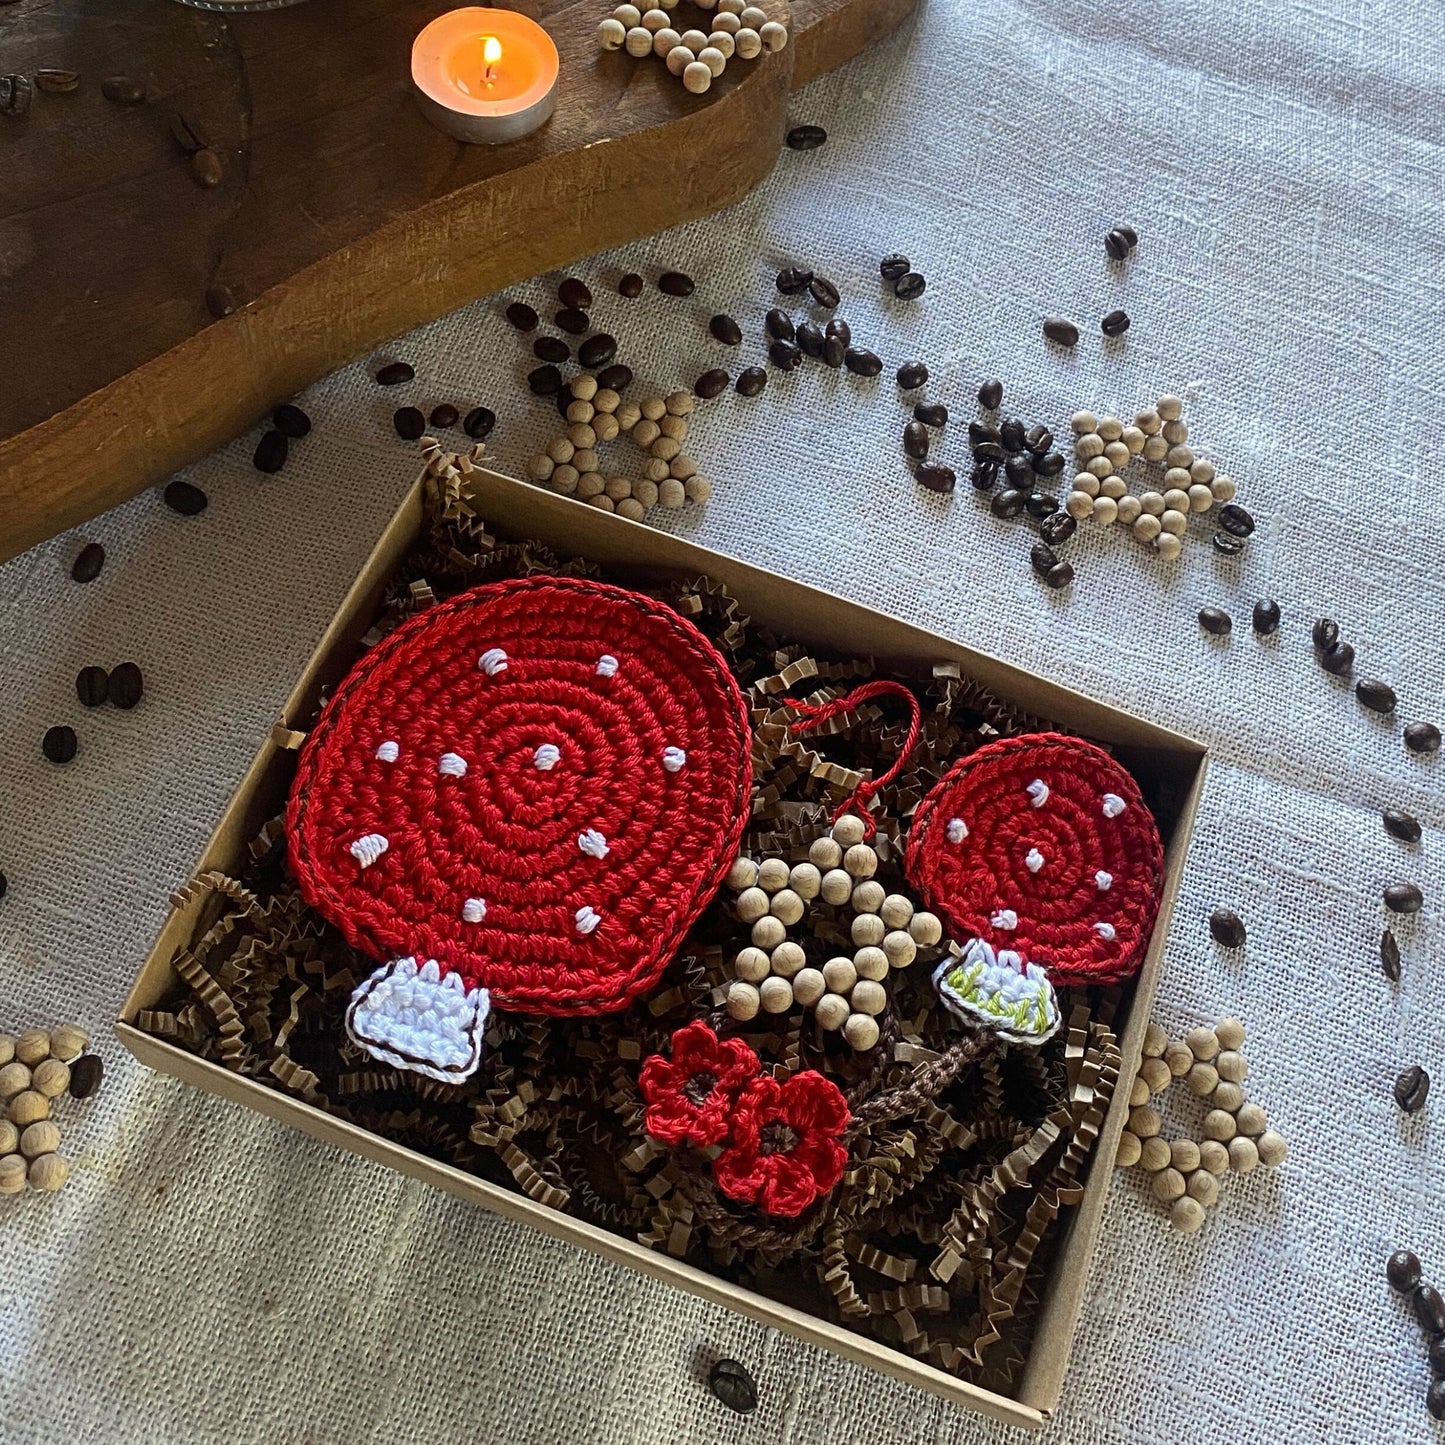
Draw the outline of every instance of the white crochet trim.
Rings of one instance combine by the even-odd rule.
[[[956,948],[936,966],[931,980],[946,1009],[969,1022],[982,1022],[1013,1043],[1040,1045],[1056,1032],[1061,1021],[1057,1000],[1045,970],[1036,964],[1025,964],[1017,953],[1007,950],[994,951],[984,940],[974,939],[960,955]]]
[[[1116,936],[1116,931],[1113,925],[1107,922],[1102,921],[1093,923],[1093,928],[1104,941],[1112,941]]]
[[[454,753],[449,752],[443,754],[438,761],[438,772],[444,776],[461,777],[466,775],[468,766],[465,759]]]
[[[507,669],[508,663],[507,654],[501,648],[491,648],[482,654],[478,661],[478,667],[489,677]]]
[[[1032,874],[1040,871],[1044,865],[1045,861],[1044,857],[1037,848],[1031,848],[1024,861],[1026,866]]]
[[[990,920],[994,927],[1006,930],[1015,930],[1018,925],[1018,917],[1016,911],[1009,909],[1004,909],[995,913]]]
[[[347,1033],[373,1057],[444,1082],[455,1082],[471,1076],[480,1061],[485,1023],[489,1013],[489,992],[479,987],[466,992],[460,975],[451,972],[443,979],[436,960],[429,960],[419,969],[415,958],[407,957],[380,967],[354,991],[346,1016]]]
[[[480,898],[470,898],[464,901],[462,909],[462,919],[468,923],[478,923],[484,920],[487,910],[485,901]]]
[[[373,833],[358,838],[350,845],[349,850],[352,855],[360,864],[363,869],[368,868],[378,860],[389,848],[389,841],[384,835]]]
[[[1047,802],[1050,792],[1048,785],[1038,778],[1027,785],[1027,790],[1033,807],[1040,808]]]
[[[392,740],[388,740],[381,743],[374,754],[377,760],[387,763],[394,763],[399,758],[399,746],[397,742]]]
[[[1112,874],[1104,870],[1098,870],[1095,875],[1095,880],[1097,888],[1101,891],[1107,891],[1112,887],[1114,880]]]
[[[545,771],[549,770],[555,766],[560,759],[560,749],[551,743],[538,746],[534,753],[533,761],[536,768]]]
[[[668,747],[663,750],[662,765],[667,772],[674,773],[680,771],[686,763],[686,754],[683,749],[675,747]]]
[[[948,843],[959,844],[968,837],[969,831],[964,821],[960,818],[953,818],[948,822],[946,834]]]
[[[577,910],[575,917],[576,928],[578,933],[584,935],[591,934],[599,925],[602,917],[589,906],[585,906]]]
[[[1102,798],[1102,813],[1107,818],[1114,818],[1125,812],[1126,804],[1122,798],[1112,793],[1105,793]]]
[[[618,669],[618,659],[610,654],[603,654],[599,659],[596,666],[596,672],[598,676],[609,677],[614,676]]]
[[[606,856],[609,851],[609,846],[604,835],[594,829],[588,828],[579,835],[578,842],[582,852],[592,857],[600,859]]]

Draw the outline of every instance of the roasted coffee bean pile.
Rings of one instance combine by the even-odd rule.
[[[1435,1287],[1423,1281],[1421,1261],[1411,1250],[1401,1249],[1391,1255],[1386,1262],[1386,1275],[1391,1288],[1409,1301],[1416,1319],[1426,1338],[1431,1381],[1426,1394],[1426,1406],[1433,1419],[1445,1421],[1445,1299]]]

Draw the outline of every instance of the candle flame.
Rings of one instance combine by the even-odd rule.
[[[489,36],[484,39],[483,48],[483,58],[487,65],[491,66],[496,64],[502,57],[502,45],[496,37]]]

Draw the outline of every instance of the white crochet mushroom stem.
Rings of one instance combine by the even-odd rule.
[[[459,973],[443,974],[436,959],[420,964],[412,956],[380,966],[353,993],[346,1017],[347,1034],[371,1056],[395,1066],[445,1082],[457,1082],[470,1076],[480,1063],[485,1025],[490,1009],[488,990],[478,987],[467,990]]]
[[[1015,950],[996,950],[984,940],[974,938],[961,953],[952,952],[935,967],[931,980],[945,1008],[966,1021],[986,1024],[1011,1041],[1031,1045],[1041,1044],[1057,1030],[1061,1020],[1056,997],[1043,967],[1026,962]]]

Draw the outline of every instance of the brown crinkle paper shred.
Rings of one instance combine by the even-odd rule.
[[[872,1337],[1003,1394],[1017,1389],[1062,1211],[1077,1202],[1120,1064],[1112,1023],[1118,991],[1066,995],[1067,1029],[1042,1049],[1017,1049],[965,1029],[937,1004],[924,960],[892,976],[879,1047],[859,1056],[803,1014],[761,1018],[740,1030],[777,1077],[815,1067],[834,1079],[850,1100],[849,1163],[841,1186],[797,1220],[770,1219],[719,1194],[703,1154],[661,1148],[644,1133],[637,1077],[641,1059],[666,1047],[672,1031],[698,1016],[736,1032],[721,1006],[732,958],[747,939],[722,897],[711,906],[652,996],[618,1015],[575,1020],[493,1015],[481,1070],[462,1085],[443,1084],[375,1062],[346,1039],[342,1020],[351,989],[375,967],[302,903],[286,870],[279,819],[255,838],[240,878],[205,873],[175,897],[199,912],[194,939],[172,961],[182,986],[140,1025],[225,1067],[406,1146]],[[820,703],[875,675],[871,659],[824,656],[752,622],[723,585],[705,578],[659,579],[562,558],[537,542],[498,542],[467,502],[466,480],[477,454],[454,456],[428,444],[429,517],[419,542],[392,580],[365,647],[421,609],[480,582],[541,572],[601,576],[666,598],[714,640],[733,668],[752,709],[755,786],[745,851],[798,861],[857,782],[888,769],[902,744],[907,720],[871,702],[798,740],[788,697]],[[953,760],[997,736],[1043,727],[944,663],[930,675],[903,677],[924,706],[923,744],[902,775],[876,799],[883,885],[905,893],[900,844],[917,803]],[[820,951],[842,938],[838,909],[812,909]]]

